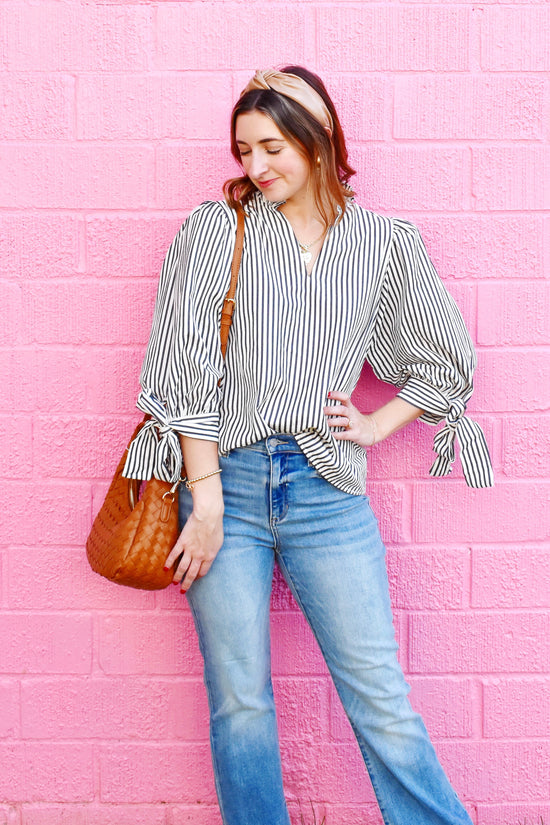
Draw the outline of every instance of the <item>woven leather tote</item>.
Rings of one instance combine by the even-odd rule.
[[[119,463],[103,504],[93,523],[86,545],[87,558],[91,567],[95,572],[116,583],[144,590],[155,590],[165,588],[173,579],[175,569],[164,570],[165,561],[176,542],[179,533],[177,495],[179,481],[173,484],[153,478],[146,482],[143,493],[139,496],[143,483],[138,480],[125,478],[122,474],[126,458],[126,453],[130,445],[150,416],[146,416],[134,432],[129,444]],[[225,298],[222,310],[220,332],[221,351],[224,358],[235,304],[235,294],[244,240],[244,212],[240,208],[237,212],[237,231],[232,261],[230,286]]]

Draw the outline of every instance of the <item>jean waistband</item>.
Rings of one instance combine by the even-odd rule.
[[[269,436],[264,439],[242,448],[243,449],[251,450],[256,452],[260,452],[266,455],[278,452],[299,453],[303,453],[297,442],[294,435],[283,433],[278,433],[275,435]]]

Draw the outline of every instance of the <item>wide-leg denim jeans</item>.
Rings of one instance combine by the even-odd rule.
[[[367,497],[347,495],[322,478],[306,459],[292,435],[276,435],[248,447],[235,450],[220,460],[225,504],[224,543],[208,574],[194,583],[188,593],[204,661],[204,675],[210,706],[210,737],[218,797],[224,825],[290,825],[284,795],[270,667],[269,608],[275,558],[319,644],[359,744],[386,825],[471,825],[470,819],[449,782],[437,758],[421,718],[412,709],[408,700],[409,689],[397,660],[385,562],[385,551]],[[192,504],[187,490],[180,497],[180,520],[186,520]]]

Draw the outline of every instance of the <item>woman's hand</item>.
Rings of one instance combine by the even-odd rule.
[[[351,440],[364,447],[369,447],[383,440],[423,414],[423,410],[396,396],[383,406],[371,414],[362,414],[351,402],[349,395],[341,392],[332,391],[327,394],[334,404],[326,406],[322,409],[333,432],[333,437],[338,440]],[[333,428],[345,428],[335,433]]]
[[[325,406],[323,410],[330,428],[332,429],[333,437],[338,440],[351,440],[364,447],[369,447],[375,444],[379,440],[376,421],[372,415],[363,415],[352,403],[348,394],[332,391],[328,394],[330,399],[336,403],[330,406]],[[335,428],[345,428],[336,432]]]
[[[216,478],[219,488],[213,493],[203,489],[199,495],[194,490],[193,501],[193,509],[183,528],[175,545],[166,560],[165,566],[169,569],[181,555],[173,579],[174,585],[181,581],[181,592],[185,593],[196,579],[206,575],[223,543],[223,499],[221,493],[221,486]],[[207,484],[205,479],[201,484]]]

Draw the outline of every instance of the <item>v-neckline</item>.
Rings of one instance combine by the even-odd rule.
[[[286,215],[277,208],[273,209],[281,216],[287,227],[294,241],[297,251],[301,267],[305,268],[306,275],[310,278],[312,277],[318,262],[322,255],[333,225],[328,226],[323,237],[323,241],[319,250],[313,259],[312,263],[311,270],[308,270],[307,265],[301,254],[300,245],[292,225]]]

